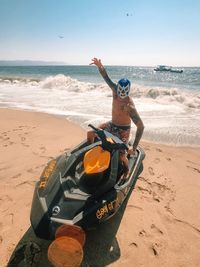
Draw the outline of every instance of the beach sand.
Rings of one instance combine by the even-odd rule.
[[[140,142],[145,151],[144,170],[140,176],[127,204],[125,211],[121,213],[121,218],[118,214],[112,218],[112,223],[118,220],[119,224],[104,261],[100,262],[105,255],[92,246],[92,239],[99,234],[99,239],[103,237],[98,233],[93,234],[88,237],[88,247],[87,254],[88,264],[82,266],[114,266],[134,267],[144,266],[189,267],[200,266],[200,162],[200,148],[168,146],[146,142]],[[1,267],[5,266],[17,244],[30,226],[29,216],[34,186],[47,162],[61,153],[77,144],[85,138],[86,132],[78,126],[69,122],[62,117],[45,114],[5,109],[0,109],[1,126],[0,132],[0,251]],[[37,266],[45,267],[38,264]]]

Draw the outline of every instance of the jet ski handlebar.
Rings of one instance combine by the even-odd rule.
[[[103,149],[110,151],[115,150],[127,150],[128,152],[128,146],[117,137],[112,135],[113,134],[109,133],[109,136],[106,136],[106,132],[108,131],[105,131],[102,129],[97,128],[94,126],[90,124],[87,126],[91,127],[100,139],[102,141],[102,145]],[[109,142],[106,137],[111,137],[114,143]]]

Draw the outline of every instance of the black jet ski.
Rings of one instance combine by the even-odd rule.
[[[45,168],[39,180],[36,184],[33,198],[30,218],[32,227],[37,237],[50,240],[55,238],[55,233],[58,228],[63,225],[70,225],[78,226],[85,230],[105,221],[116,213],[126,198],[129,192],[134,186],[140,173],[143,171],[143,161],[145,154],[142,148],[138,147],[135,156],[128,155],[130,173],[126,180],[122,179],[123,175],[123,166],[119,159],[119,151],[123,149],[128,150],[128,148],[119,138],[104,130],[96,128],[92,125],[88,125],[93,129],[97,136],[94,143],[90,144],[86,140],[70,151],[63,154],[49,162]]]

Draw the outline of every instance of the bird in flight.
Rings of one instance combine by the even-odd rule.
[[[65,36],[59,35],[57,36],[61,39],[65,38],[63,37]]]

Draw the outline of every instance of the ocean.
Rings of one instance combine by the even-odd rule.
[[[110,89],[104,81],[95,66],[0,66],[0,107],[27,110],[59,115],[63,116],[67,119],[74,122],[87,130],[89,122],[95,125],[111,119],[112,94]],[[200,146],[200,67],[192,67],[182,68],[184,73],[155,72],[153,67],[110,66],[106,66],[107,71],[111,79],[116,82],[121,78],[126,77],[132,82],[131,91],[131,96],[140,115],[145,125],[145,130],[143,136],[143,140],[166,144],[181,145]],[[132,137],[134,137],[135,131],[135,127],[133,123],[132,128]]]

